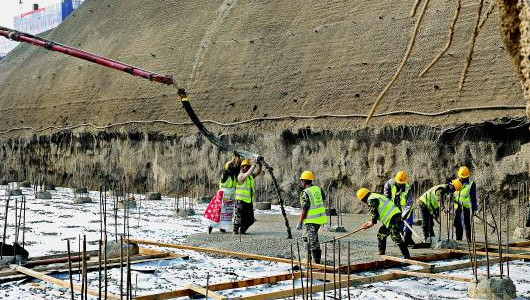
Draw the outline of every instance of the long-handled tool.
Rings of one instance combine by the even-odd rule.
[[[365,229],[366,228],[362,227],[354,231],[340,236],[335,238],[321,243],[322,244],[326,243],[330,243],[334,241],[339,240],[346,237],[350,236]]]
[[[429,248],[431,247],[431,243],[415,243],[412,248],[415,249],[424,249]],[[403,220],[403,224],[411,231],[418,240],[422,240],[421,238],[412,228],[405,220]]]

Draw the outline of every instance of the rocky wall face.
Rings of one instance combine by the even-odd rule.
[[[527,114],[530,118],[530,0],[497,0],[499,7],[499,14],[504,43],[506,44],[508,51],[513,60],[522,84],[524,95],[527,101]]]
[[[530,162],[530,137],[527,133],[528,124],[508,121],[456,128],[442,132],[435,128],[425,126],[411,127],[387,127],[380,129],[365,128],[349,131],[333,132],[325,130],[316,131],[310,128],[255,134],[222,136],[227,140],[247,146],[240,147],[262,154],[274,170],[288,203],[298,205],[298,177],[303,170],[312,170],[317,178],[316,183],[328,191],[334,189],[333,199],[341,199],[342,206],[355,212],[360,209],[354,198],[356,188],[365,187],[380,191],[385,181],[401,169],[409,172],[416,194],[422,193],[431,186],[442,182],[454,176],[458,167],[464,164],[470,167],[479,189],[479,197],[488,194],[495,197],[515,197],[517,184],[529,180],[528,173]],[[183,136],[130,131],[126,132],[66,132],[45,136],[7,140],[0,143],[0,179],[7,181],[44,181],[60,185],[97,189],[101,186],[127,186],[130,191],[160,191],[173,194],[198,196],[211,195],[215,190],[223,164],[229,157],[229,153],[221,152],[200,135]],[[276,200],[269,175],[257,179],[258,201]]]

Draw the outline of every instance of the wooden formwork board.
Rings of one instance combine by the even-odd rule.
[[[383,260],[388,260],[396,262],[398,262],[406,264],[416,265],[429,268],[434,268],[435,265],[424,262],[418,261],[412,259],[408,259],[400,258],[392,256],[385,255],[381,255],[381,258],[385,259]]]
[[[234,289],[266,284],[276,283],[283,281],[292,280],[293,275],[290,273],[282,275],[252,279],[235,282],[216,284],[209,286],[208,290],[213,291],[218,291]],[[336,286],[347,287],[348,283],[352,286],[403,278],[409,276],[404,274],[388,273],[367,277],[351,275],[348,281],[348,275],[341,275],[335,274]],[[134,298],[140,300],[158,300],[189,296],[196,292],[187,287],[163,293],[140,296]],[[381,260],[349,266],[352,270],[356,270],[360,269],[367,270],[401,265],[401,262]],[[326,273],[313,271],[313,279],[324,280],[324,278],[330,281],[330,283],[314,285],[312,289],[314,293],[333,289],[333,273]],[[272,299],[290,297],[294,294],[292,289],[243,297],[243,299]],[[443,253],[414,257],[414,261],[431,261],[462,257],[462,254]],[[431,268],[431,264],[426,264],[425,272],[442,272],[449,271],[453,268],[466,268],[470,267],[470,263],[466,262],[447,266]],[[304,278],[307,276],[306,272],[294,272],[295,279]],[[294,290],[295,294],[299,295],[306,291],[299,288]]]
[[[394,270],[390,272],[392,273],[404,275],[415,277],[430,278],[446,280],[453,281],[468,282],[472,282],[476,281],[473,278],[454,275],[441,274],[433,273],[418,272],[408,271],[398,270]]]
[[[157,242],[144,240],[134,239],[123,240],[126,242],[148,245],[184,250],[188,250],[207,253],[212,253],[226,256],[230,256],[247,259],[251,259],[283,263],[291,265],[291,260],[289,259],[274,257],[253,254],[240,252],[236,252],[219,249],[199,247],[175,244]],[[326,266],[319,264],[312,264],[313,269],[320,269],[333,270],[333,266]],[[306,266],[310,265],[306,262],[301,262],[302,265]]]
[[[56,278],[24,267],[15,265],[11,267],[16,270],[16,271],[37,279],[53,284],[66,289],[70,289],[70,282],[62,280]],[[100,294],[99,290],[87,288],[87,294],[98,297]],[[121,296],[110,293],[107,293],[107,298],[113,300],[121,300]],[[73,284],[73,290],[79,293],[83,290],[82,289],[81,285],[77,284]]]
[[[469,282],[475,279],[465,277],[442,274],[438,273],[471,267],[471,261],[436,267],[432,264],[425,262],[458,258],[465,256],[468,252],[449,251],[414,257],[410,259],[403,259],[384,255],[381,260],[337,267],[335,271],[348,269],[352,272],[394,267],[404,264],[421,265],[423,269],[412,272],[392,270],[386,273],[374,276],[363,277],[351,274],[349,280],[347,275],[336,276],[334,282],[333,273],[313,272],[313,279],[327,280],[331,283],[312,285],[312,292],[315,293],[333,289],[334,285],[343,287],[361,285],[384,281],[399,279],[412,276],[419,277],[428,277],[447,280]],[[294,278],[298,279],[308,276],[303,272],[292,273],[227,283],[216,284],[209,286],[208,291],[222,291],[290,280]],[[286,263],[291,263],[290,260],[244,253],[208,248],[195,247],[131,239],[130,242],[172,248],[234,256],[238,257]],[[200,289],[199,293],[206,292],[204,288],[195,286],[191,287],[187,286],[173,291],[135,297],[139,300],[152,300],[167,299],[192,295]],[[284,298],[308,292],[300,287],[292,289],[284,290],[242,297],[242,299],[252,299],[256,300]],[[478,266],[486,265],[486,260],[481,260],[476,262]],[[490,259],[491,264],[499,263],[500,259]],[[503,260],[511,260],[511,258],[504,258]],[[224,297],[216,293],[217,297]]]
[[[224,296],[220,295],[213,291],[209,289],[204,288],[193,284],[188,284],[190,285],[186,285],[186,287],[195,292],[205,296],[207,298],[212,298],[215,300],[227,300],[228,298]]]
[[[302,276],[300,272],[293,273],[288,273],[277,275],[250,279],[232,282],[213,284],[209,286],[208,290],[213,291],[219,291],[226,290],[249,287],[254,286],[265,284],[271,284],[283,281],[292,280],[293,276],[297,279],[301,278]],[[148,295],[138,296],[134,299],[141,300],[159,300],[175,298],[180,297],[189,296],[195,293],[194,291],[188,288],[181,288],[175,290],[166,292]]]
[[[341,272],[347,272],[349,267],[350,272],[356,272],[369,271],[377,269],[389,268],[396,267],[403,265],[403,263],[395,261],[381,259],[375,261],[360,263],[351,264],[350,266],[346,265],[341,266],[336,268],[338,272],[339,268]],[[416,256],[410,258],[417,262],[428,262],[441,260],[454,259],[463,257],[465,254],[451,252],[446,250],[438,253]]]
[[[518,259],[530,259],[530,254],[522,254],[506,253],[502,253],[503,258],[504,257]],[[493,257],[497,257],[501,256],[501,254],[496,252],[492,252],[476,251],[476,255],[483,256],[484,256],[488,255]],[[450,250],[451,252],[465,254],[469,254],[469,252],[462,250]]]
[[[140,255],[134,256],[130,258],[131,264],[136,264],[153,261],[170,259],[183,257],[180,255],[163,251],[144,248],[140,248]],[[68,272],[68,263],[64,264],[54,264],[46,266],[41,266],[33,268],[32,270],[46,274],[61,272]],[[0,272],[0,283],[3,283],[16,280],[20,280],[26,278],[27,276],[13,270],[9,270]],[[120,258],[107,259],[107,268],[115,268],[120,266]],[[99,263],[96,259],[96,261],[87,261],[87,270],[92,271],[98,269]],[[72,270],[73,274],[78,272],[78,268],[73,268]],[[104,260],[102,260],[102,267],[104,263]],[[125,260],[122,265],[126,264]]]
[[[401,274],[391,271],[388,273],[367,277],[355,278],[349,280],[343,280],[336,282],[336,286],[342,286],[342,288],[346,288],[348,286],[356,286],[379,282],[400,279],[411,276],[406,274]],[[243,297],[240,299],[253,300],[275,299],[292,297],[294,295],[300,295],[307,292],[306,289],[300,288],[289,289],[254,295]],[[427,268],[415,272],[438,273],[461,269],[470,268],[472,263],[466,262],[464,263],[459,263],[436,267],[432,269]],[[332,290],[334,289],[333,282],[325,284],[313,285],[312,290],[315,293]],[[486,260],[477,261],[477,265],[486,265]],[[500,259],[489,260],[491,264],[498,263]],[[447,277],[443,279],[449,279]]]

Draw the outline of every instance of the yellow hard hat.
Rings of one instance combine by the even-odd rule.
[[[314,174],[310,171],[305,171],[301,174],[300,179],[303,180],[308,180],[313,181],[314,179]]]
[[[357,199],[360,201],[362,201],[370,191],[366,188],[362,188],[358,190],[356,194],[357,195]]]
[[[249,159],[244,159],[241,164],[241,167],[246,165],[250,166],[252,165]]]
[[[463,186],[459,179],[454,179],[453,181],[452,179],[452,184],[454,187],[456,191],[460,191],[461,190]]]
[[[459,178],[468,178],[470,175],[470,171],[468,167],[464,166],[463,166],[461,167],[460,167],[457,174]]]
[[[407,182],[408,182],[408,175],[407,173],[403,171],[399,171],[396,175],[394,179],[398,184],[403,184]]]

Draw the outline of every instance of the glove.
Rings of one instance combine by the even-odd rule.
[[[303,223],[298,223],[296,227],[297,230],[299,231],[303,229]]]
[[[372,227],[374,225],[371,221],[367,221],[369,222],[364,223],[362,227],[363,229],[367,229]]]

